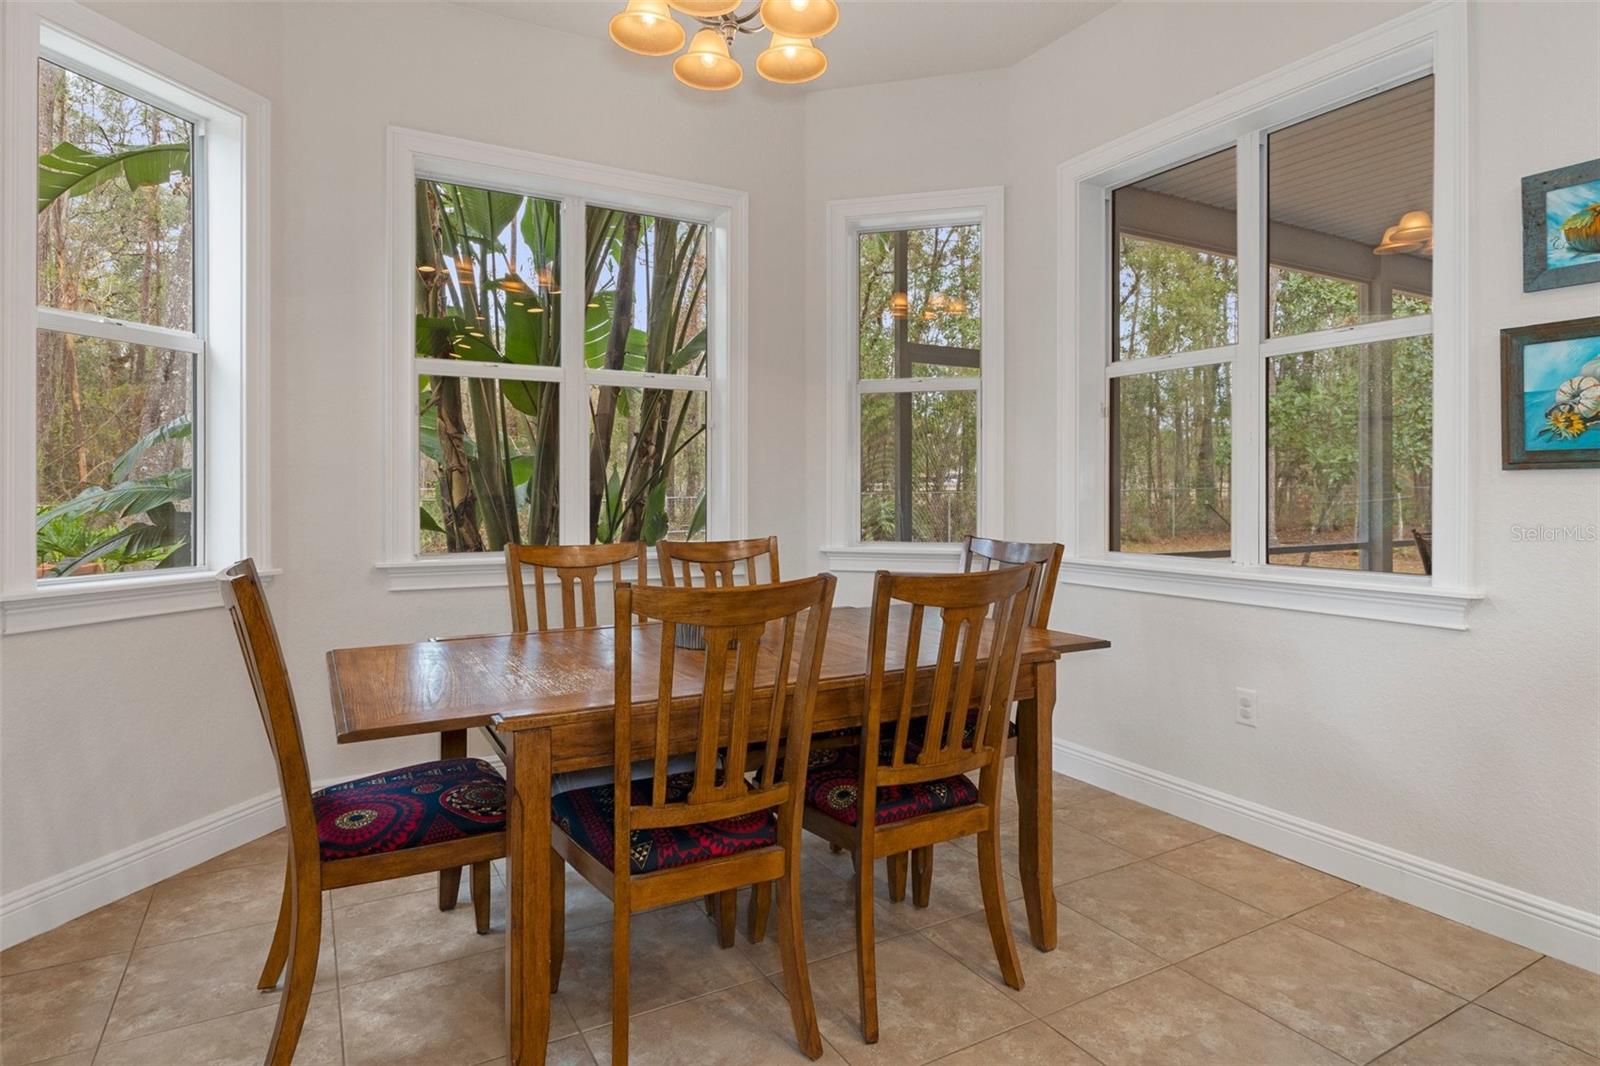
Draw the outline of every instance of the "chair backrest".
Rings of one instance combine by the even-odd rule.
[[[997,564],[1026,566],[1032,571],[1027,602],[1026,625],[1035,628],[1048,628],[1052,603],[1064,549],[1060,543],[1032,543],[996,540],[968,535],[963,541],[962,572],[985,572]]]
[[[295,861],[316,862],[319,855],[318,837],[312,805],[310,776],[303,739],[289,677],[278,636],[253,560],[246,558],[221,573],[222,595],[231,617],[276,765]]]
[[[524,566],[532,566],[536,626],[541,633],[551,628],[544,580],[546,569],[553,570],[560,588],[561,614],[559,628],[565,629],[597,627],[595,583],[600,566],[610,566],[614,587],[624,581],[623,564],[632,561],[635,565],[634,581],[641,586],[647,583],[646,546],[641,542],[622,542],[610,544],[574,545],[505,545],[507,583],[513,632],[528,632],[529,623],[523,574]]]
[[[877,785],[909,784],[979,770],[987,772],[1001,763],[1009,712],[1020,665],[1020,641],[1025,618],[1031,569],[1008,565],[985,572],[947,575],[893,574],[881,571],[876,575],[868,655],[867,710],[862,736],[863,795],[873,795]],[[929,688],[914,683],[928,622],[937,627],[938,646]],[[887,706],[888,647],[904,641],[904,669],[893,706]],[[920,749],[907,745],[920,696],[927,698],[927,718]],[[895,724],[889,761],[880,767],[881,723]],[[974,729],[966,730],[981,662],[983,678]],[[907,613],[894,612],[896,603],[910,605]]]
[[[615,707],[652,707],[656,716],[651,742],[653,777],[648,803],[635,804],[631,799],[632,714],[615,714],[615,871],[628,871],[631,831],[715,821],[776,807],[785,833],[800,815],[815,696],[836,580],[830,573],[817,577],[763,586],[720,589],[617,588],[615,610],[620,617],[634,611],[650,621],[637,637],[630,626],[615,629]],[[680,731],[675,737],[671,712],[674,684],[689,672],[701,674],[700,697],[693,711],[694,763],[691,787],[683,800],[668,800],[668,760],[671,750],[686,746],[680,697]],[[659,668],[650,697],[636,704],[633,697],[633,640],[659,641]],[[753,719],[764,727],[767,740],[754,787],[746,787],[745,775]],[[678,624],[702,627],[704,651],[677,649],[674,639]],[[788,737],[788,751],[780,772],[777,762],[780,735]],[[771,684],[771,695],[757,702],[754,692],[760,684]],[[792,669],[799,640],[798,670]]]
[[[1413,528],[1412,534],[1426,575],[1432,575],[1431,540],[1431,530],[1426,530],[1419,528]]]
[[[663,586],[670,587],[692,587],[694,583],[694,570],[699,569],[702,585],[708,587],[729,587],[736,584],[737,564],[744,563],[745,585],[780,582],[778,543],[776,535],[763,538],[698,542],[661,540],[656,545]],[[760,578],[757,563],[764,555],[769,561],[769,574],[765,581]]]

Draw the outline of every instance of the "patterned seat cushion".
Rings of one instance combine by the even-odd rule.
[[[477,759],[451,759],[424,763],[329,787],[312,794],[323,861],[390,852],[449,841],[505,829],[506,782],[488,763]]]
[[[926,735],[927,720],[925,717],[912,720],[908,735],[909,741],[920,747]],[[969,741],[977,723],[978,712],[975,708],[969,712],[965,726],[965,736]],[[1019,731],[1017,721],[1008,719],[1007,736],[1013,739],[1017,737]]]
[[[630,841],[630,873],[640,874],[730,855],[776,844],[776,817],[770,810],[713,822],[632,831]],[[601,861],[609,869],[613,869],[615,821],[614,787],[609,784],[567,791],[552,798],[552,820],[581,847]],[[668,776],[666,794],[668,803],[685,801],[693,785],[693,775],[687,773]],[[653,779],[633,780],[630,800],[639,806],[650,803]]]
[[[859,755],[856,749],[820,749],[811,754],[805,786],[806,803],[811,807],[852,827],[858,823]],[[976,786],[964,775],[955,775],[937,780],[907,785],[878,786],[876,802],[876,825],[884,825],[939,811],[975,804],[979,798]]]

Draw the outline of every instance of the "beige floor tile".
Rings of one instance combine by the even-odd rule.
[[[353,984],[487,951],[505,950],[507,891],[496,880],[491,887],[490,933],[481,935],[476,932],[476,919],[470,901],[459,903],[452,911],[439,911],[435,889],[431,889],[334,909],[333,917],[338,953],[337,963],[340,983]]]
[[[215,872],[219,870],[263,863],[276,863],[282,869],[288,858],[288,837],[286,829],[280,829],[191,868],[178,876]]]
[[[565,901],[566,927],[569,931],[612,921],[612,902],[572,867],[566,866]]]
[[[862,1043],[857,995],[856,964],[853,953],[826,959],[810,968],[822,1036],[852,1065],[924,1063],[1031,1021],[1029,1014],[919,934],[877,944],[876,961],[880,1040],[876,1045]]]
[[[269,923],[135,949],[106,1028],[105,1040],[115,1042],[278,1003],[279,992],[261,992],[255,987],[275,928]],[[331,916],[325,913],[315,992],[332,988],[335,982]]]
[[[94,1049],[111,1010],[126,965],[127,953],[68,963],[0,978],[0,1062],[15,1066]]]
[[[1228,837],[1216,836],[1158,856],[1153,862],[1214,888],[1276,917],[1286,917],[1352,889],[1350,883]]]
[[[1157,865],[1144,861],[1062,886],[1058,891],[1059,901],[1172,963],[1268,924],[1271,917],[1232,898]]]
[[[0,952],[0,976],[7,976],[35,969],[131,951],[148,906],[152,892],[146,889],[88,913],[47,932]]]
[[[694,1063],[698,1066],[745,1066],[786,1061],[806,1062],[797,1044],[787,1000],[767,979],[759,979],[631,1018],[629,1034],[629,1061],[636,1066]],[[611,1063],[611,1025],[606,1025],[584,1033],[596,1062],[603,1066]],[[820,1062],[843,1066],[845,1059],[826,1045]]]
[[[933,869],[934,873],[927,908],[918,908],[913,905],[909,874],[905,901],[898,903],[890,902],[887,874],[881,867],[875,882],[875,915],[882,915],[887,908],[893,908],[893,916],[897,921],[913,928],[921,929],[982,910],[983,905],[976,854],[950,843],[935,845]],[[1022,882],[1012,875],[1002,858],[1005,899],[1021,900],[1023,893]]]
[[[276,1023],[278,1003],[245,1012],[143,1036],[127,1041],[103,1044],[94,1061],[97,1066],[256,1066],[263,1061]],[[313,994],[294,1058],[295,1066],[341,1066],[342,1056],[338,992],[331,990]]]
[[[923,934],[1033,1014],[1041,1016],[1163,967],[1164,960],[1066,907],[1058,907],[1058,948],[1051,952],[1040,952],[1030,945],[1025,911],[1018,903],[1011,908],[1011,926],[1023,972],[1024,988],[1019,991],[1004,986],[984,915],[980,913],[925,930]]]
[[[1137,861],[1139,857],[1068,824],[1066,810],[1056,810],[1052,819],[1052,884],[1060,885]],[[1003,870],[1015,876],[1020,872],[1018,822],[1001,824],[1000,831]],[[952,845],[975,854],[976,837],[963,837]]]
[[[1375,1066],[1595,1066],[1596,1059],[1567,1045],[1475,1005],[1468,1005],[1376,1060]]]
[[[1130,1064],[1194,1064],[1282,1066],[1344,1066],[1344,1060],[1325,1048],[1178,969],[1169,969],[1139,979],[1045,1018],[1048,1023],[1107,1066]]]
[[[351,907],[377,900],[427,891],[433,891],[437,900],[439,874],[427,873],[412,876],[335,889],[330,894],[334,909]],[[470,872],[463,869],[458,890],[457,905],[470,904]]]
[[[1184,969],[1355,1062],[1364,1062],[1398,1044],[1457,1008],[1462,1001],[1454,996],[1292,924],[1280,923],[1222,946],[1181,964]]]
[[[1359,889],[1294,916],[1293,921],[1321,935],[1467,999],[1474,998],[1539,959],[1538,953],[1367,889]]]
[[[1498,1013],[1600,1057],[1600,976],[1547,956],[1481,997],[1479,1003]]]
[[[223,869],[203,874],[194,873],[175,876],[155,886],[138,942],[140,948],[276,920],[280,907],[284,877],[284,870],[275,864],[256,864]]]
[[[813,962],[844,953],[853,953],[855,948],[855,923],[852,882],[824,876],[813,876],[801,884],[804,934],[808,961]],[[879,941],[915,931],[909,886],[905,904],[888,903],[884,863],[879,862],[875,884],[874,933]],[[775,918],[769,924],[767,937],[759,944],[749,944],[745,935],[749,892],[741,891],[741,911],[738,941],[734,950],[742,952],[764,975],[781,971],[781,960],[775,932]],[[936,859],[933,896],[938,896],[941,890]]]
[[[1053,806],[1058,809],[1079,804],[1113,794],[1106,790],[1067,775],[1056,773],[1053,776]]]
[[[93,1050],[78,1052],[42,1061],[32,1066],[92,1066],[94,1055]]]
[[[635,1015],[761,977],[761,971],[747,954],[737,948],[723,949],[717,947],[715,929],[706,917],[699,901],[634,916],[631,922],[629,1012]],[[611,923],[568,931],[560,989],[578,1025],[586,1030],[611,1022]]]
[[[1041,1021],[1034,1021],[937,1060],[938,1066],[995,1066],[998,1062],[1010,1066],[1099,1066],[1096,1060]]]
[[[1172,850],[1215,835],[1211,830],[1114,794],[1108,795],[1067,807],[1064,816],[1068,825],[1083,830],[1141,858]]]
[[[594,1060],[583,1035],[575,1035],[559,1040],[554,1040],[547,1044],[545,1066],[594,1066]],[[480,1066],[508,1066],[509,1059],[505,1056],[480,1064]]]

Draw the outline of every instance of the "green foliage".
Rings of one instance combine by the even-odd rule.
[[[188,143],[147,145],[107,154],[98,153],[81,148],[69,142],[63,142],[39,157],[37,212],[41,214],[60,198],[81,196],[121,176],[130,190],[167,183],[174,172],[186,175],[190,172],[190,148]]]

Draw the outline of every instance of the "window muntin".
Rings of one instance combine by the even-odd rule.
[[[1230,366],[1224,363],[1119,377],[1111,380],[1112,447],[1118,478],[1114,486],[1111,550],[1202,557],[1226,557],[1230,555],[1232,430]]]
[[[39,59],[37,70],[40,187],[36,236],[36,294],[40,327],[36,335],[36,573],[41,582],[196,565],[199,534],[196,433],[205,343],[195,329],[203,303],[195,275],[198,126],[159,107],[50,60]]]

